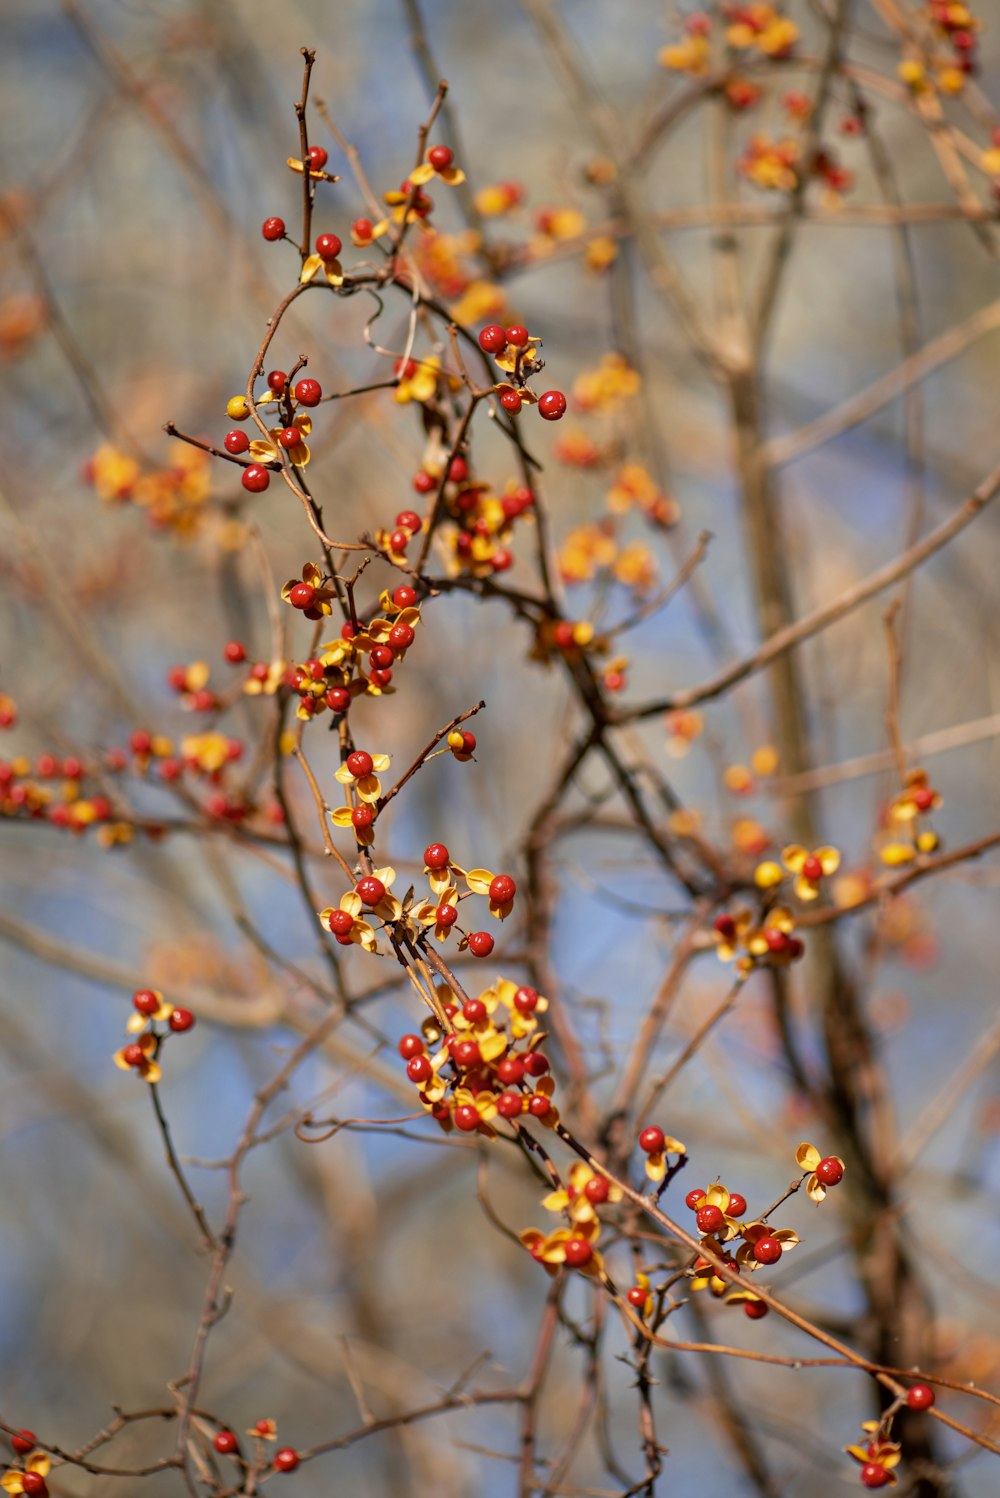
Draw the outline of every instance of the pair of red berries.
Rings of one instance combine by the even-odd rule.
[[[730,1193],[728,1205],[726,1211],[726,1215],[738,1219],[743,1217],[747,1209],[746,1199],[740,1193]],[[695,1188],[686,1195],[685,1202],[689,1209],[697,1212],[705,1194],[700,1188]]]
[[[529,334],[527,329],[520,325],[513,325],[505,330],[500,324],[492,324],[483,328],[478,335],[478,342],[483,351],[494,355],[502,353],[509,344],[517,348],[525,348],[529,342]]]

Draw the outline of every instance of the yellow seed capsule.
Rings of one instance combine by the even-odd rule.
[[[250,408],[245,396],[235,396],[227,402],[227,414],[230,419],[238,421],[246,420],[250,414]]]
[[[462,732],[455,730],[448,735],[447,743],[449,748],[456,750],[461,750],[464,745],[464,736]]]

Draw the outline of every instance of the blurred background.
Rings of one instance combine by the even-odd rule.
[[[102,497],[86,467],[108,445],[156,473],[179,461],[164,422],[219,443],[271,312],[298,274],[293,250],[260,239],[268,214],[296,223],[301,181],[290,173],[303,45],[317,48],[312,87],[382,193],[406,175],[429,100],[424,71],[446,78],[471,190],[519,181],[524,205],[488,225],[497,242],[529,250],[523,272],[505,279],[503,312],[544,336],[548,384],[568,390],[633,328],[644,383],[630,406],[548,427],[526,413],[521,430],[541,464],[555,547],[602,515],[615,462],[562,462],[579,432],[625,461],[648,462],[680,514],[669,534],[641,532],[664,582],[706,529],[715,537],[697,577],[715,618],[709,630],[689,588],[628,636],[628,702],[699,681],[758,641],[727,409],[624,237],[609,271],[589,269],[579,253],[536,254],[540,210],[575,210],[590,229],[615,217],[592,132],[529,8],[480,0],[422,0],[422,31],[402,2],[7,0],[1,19],[0,558],[4,601],[0,689],[17,703],[2,755],[99,755],[143,729],[179,740],[193,725],[165,680],[170,665],[206,659],[220,691],[234,684],[221,647],[232,636],[269,658],[268,590],[317,557],[301,511],[281,485],[249,499],[225,464],[145,505]],[[14,816],[0,823],[3,1191],[2,1416],[74,1449],[106,1423],[112,1406],[158,1407],[188,1364],[207,1268],[161,1150],[144,1087],[113,1067],[134,986],[151,983],[198,1014],[196,1032],[171,1046],[163,1103],[201,1201],[216,1215],[226,1202],[222,1173],[254,1096],[320,1011],[316,993],[273,955],[325,982],[315,925],[275,850],[215,835],[140,836],[119,848]],[[852,101],[837,83],[827,130],[852,183],[839,208],[811,186],[768,348],[767,430],[779,440],[863,391],[916,347],[961,330],[920,390],[782,467],[782,548],[799,614],[833,597],[946,516],[997,462],[997,284],[990,175],[963,157],[982,223],[963,222],[938,158],[896,78],[899,43],[867,5],[856,16],[850,56],[888,84],[865,93],[902,202],[941,207],[903,235],[877,215],[884,195],[865,139],[837,133]],[[316,1445],[360,1424],[353,1378],[379,1416],[434,1401],[479,1359],[474,1386],[504,1388],[524,1377],[548,1281],[477,1203],[478,1154],[415,1123],[397,1132],[353,1130],[310,1148],[287,1128],[250,1156],[232,1307],[212,1337],[200,1402],[238,1431],[269,1415],[288,1445]],[[844,930],[880,1044],[900,1139],[917,1147],[897,1186],[908,1242],[925,1275],[937,1371],[995,1386],[1000,1360],[996,1263],[1000,1075],[996,1060],[996,862],[985,858],[920,885],[893,906],[876,939],[867,915]],[[361,703],[354,734],[404,766],[438,727],[483,696],[477,763],[435,760],[393,813],[388,847],[405,889],[435,837],[462,863],[523,873],[523,834],[579,718],[561,675],[524,660],[531,634],[502,607],[451,594],[431,606],[393,703]],[[989,512],[908,586],[900,722],[907,745],[950,729],[926,763],[945,802],[934,822],[949,848],[994,830],[997,820],[996,514]],[[861,1378],[654,1354],[658,1438],[670,1449],[661,1490],[710,1498],[755,1491],[734,1442],[730,1395],[754,1432],[775,1494],[835,1494],[858,1486],[843,1447],[870,1412]],[[684,898],[634,836],[582,827],[554,846],[558,896],[549,959],[606,1099],[670,959]],[[758,1203],[781,1194],[797,1142],[817,1129],[784,1064],[765,988],[756,984],[669,1091],[660,1119],[692,1152],[682,1191],[717,1176]],[[815,71],[791,61],[760,75],[763,98],[746,114],[697,101],[644,157],[635,179],[651,213],[684,218],[663,238],[708,321],[719,312],[707,202],[721,128],[732,196],[762,217],[782,204],[731,170],[753,133],[786,134],[786,92],[814,87]],[[517,1414],[501,1406],[471,1409],[370,1439],[301,1468],[298,1493],[497,1495],[516,1492]],[[310,476],[332,534],[348,538],[409,506],[423,442],[418,412],[380,393],[331,408],[317,423]],[[688,754],[660,715],[636,726],[636,743],[726,847],[741,818],[788,842],[781,801],[758,775],[745,795],[726,787],[771,736],[766,681],[707,706]],[[396,1119],[413,1107],[394,1043],[418,1018],[393,972],[351,952],[352,983],[387,985],[309,1061],[267,1118],[316,1104],[318,1116]],[[655,61],[680,30],[671,6],[574,0],[556,12],[628,145],[693,83]],[[884,752],[888,670],[879,598],[800,651],[817,766]],[[850,1337],[861,1303],[847,1225],[835,1200],[794,1206],[803,1245],[774,1281],[792,1305]],[[301,353],[329,389],[389,378],[392,362],[363,341],[371,302],[307,296],[282,328],[268,359],[284,369]],[[603,1436],[583,1435],[550,1491],[623,1493],[601,1447],[637,1482],[643,1470],[624,1337],[612,1330],[602,1364]],[[878,811],[897,788],[884,757],[865,773],[830,776],[818,799],[823,831],[850,871],[871,869]],[[725,993],[728,977],[710,952],[693,963],[648,1071],[663,1072]],[[587,1357],[563,1335],[540,1411],[540,1456],[554,1460],[572,1434]],[[975,89],[944,107],[979,151],[991,143],[1000,11],[986,0]],[[489,1202],[513,1231],[541,1221],[537,1187],[511,1148],[489,1151]],[[323,195],[314,225],[342,234],[365,206],[342,150],[315,114],[309,127],[342,180]],[[808,1356],[802,1337],[712,1303],[704,1312],[713,1337]],[[956,1439],[942,1449],[966,1498],[997,1492],[996,1460]],[[627,617],[630,595],[602,578],[564,587],[571,616]],[[128,1430],[110,1451],[123,1467],[169,1451],[172,1427]],[[524,932],[514,919],[485,969],[523,977]],[[487,432],[479,458],[497,489],[518,478],[508,448]],[[121,1492],[121,1481],[60,1468],[49,1487],[70,1494]],[[389,302],[372,336],[397,353],[406,339],[406,305]],[[821,1052],[804,975],[793,996],[804,1056]],[[168,791],[143,782],[130,794],[146,819],[178,815]],[[260,703],[236,701],[224,731],[256,743]],[[926,1104],[968,1063],[967,1081],[931,1129]],[[820,51],[817,15],[791,0],[804,56]],[[752,278],[770,228],[740,229],[744,270]],[[337,870],[312,863],[317,908],[340,898]],[[334,742],[310,729],[316,771],[331,785]],[[435,188],[440,230],[463,230],[458,204]],[[287,783],[310,835],[311,799],[292,766]],[[532,585],[532,547],[520,542],[511,585]],[[150,1493],[180,1491],[176,1472],[143,1479]],[[591,765],[574,803],[607,787]],[[582,1322],[591,1302],[576,1284],[566,1306]],[[376,565],[362,585],[372,601],[390,573]],[[253,524],[265,543],[271,582],[247,533]],[[682,1311],[677,1334],[698,1339],[700,1325]]]

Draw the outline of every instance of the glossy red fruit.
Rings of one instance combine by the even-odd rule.
[[[366,876],[358,881],[355,890],[363,904],[374,907],[385,897],[386,891],[384,883],[379,879],[373,876]]]
[[[273,1461],[273,1465],[276,1471],[287,1473],[295,1471],[300,1461],[298,1454],[293,1448],[283,1447],[276,1452]]]
[[[318,236],[315,244],[316,252],[323,261],[333,261],[339,256],[342,248],[342,240],[334,233],[325,233]]]
[[[489,888],[489,898],[495,903],[501,905],[513,900],[516,890],[516,883],[512,877],[505,874],[496,876],[491,882]]]
[[[373,773],[373,758],[368,752],[361,750],[356,750],[347,756],[346,767],[355,778],[362,778]]]
[[[392,531],[389,537],[389,550],[393,553],[397,555],[405,553],[412,537],[410,532],[402,528],[399,528]]]
[[[269,471],[260,464],[251,464],[242,471],[241,481],[244,488],[253,493],[259,493],[264,491],[268,488],[270,481]]]
[[[239,455],[247,451],[250,445],[250,439],[245,431],[238,429],[233,429],[225,435],[223,444],[227,452],[234,455]]]
[[[541,1119],[547,1118],[552,1108],[550,1099],[544,1095],[536,1093],[529,1098],[528,1109],[531,1116]]]
[[[700,1232],[707,1234],[714,1234],[724,1225],[724,1215],[718,1206],[707,1204],[696,1211],[696,1223]]]
[[[648,1295],[648,1291],[640,1286],[632,1286],[627,1293],[627,1299],[630,1305],[637,1309],[644,1308]]]
[[[478,1024],[487,1018],[489,1012],[486,1005],[480,998],[470,998],[462,1004],[462,1016],[471,1024]]]
[[[400,623],[393,626],[388,637],[389,646],[396,652],[405,650],[412,644],[415,638],[415,631],[410,625]]]
[[[40,1472],[27,1471],[21,1474],[22,1492],[30,1498],[47,1498],[49,1490],[44,1477]]]
[[[803,863],[801,872],[805,879],[812,882],[816,882],[822,878],[823,872],[822,864],[819,858],[814,855],[809,855]]]
[[[233,640],[226,643],[223,654],[226,661],[231,664],[239,664],[246,660],[246,651],[244,645],[238,641]]]
[[[411,587],[407,585],[401,585],[394,590],[392,596],[393,602],[397,608],[402,609],[411,607],[416,604],[417,598],[416,591]]]
[[[702,1199],[705,1193],[699,1188],[695,1188],[688,1192],[685,1198],[685,1204],[689,1209],[697,1211],[699,1203]]]
[[[909,1409],[920,1412],[927,1410],[935,1404],[935,1392],[928,1384],[919,1383],[912,1386],[907,1393],[907,1404]]]
[[[426,1046],[422,1037],[416,1034],[406,1034],[400,1038],[397,1049],[401,1057],[406,1061],[416,1056],[424,1054],[426,1050]]]
[[[862,1486],[868,1489],[877,1489],[888,1485],[890,1481],[890,1472],[879,1463],[869,1462],[863,1465],[860,1472],[860,1478]]]
[[[331,688],[324,697],[328,707],[335,713],[343,713],[347,711],[350,705],[351,697],[350,691],[343,687]]]
[[[492,953],[495,943],[491,934],[482,931],[472,933],[469,938],[469,949],[473,956],[480,958],[488,957]]]
[[[352,809],[351,816],[351,821],[354,828],[359,831],[364,831],[372,826],[374,819],[374,813],[372,807],[367,805],[361,805]]]
[[[452,150],[444,145],[436,145],[428,151],[427,159],[436,171],[444,171],[452,165],[454,158]]]
[[[33,1450],[37,1443],[37,1439],[33,1431],[23,1428],[11,1438],[12,1449],[20,1456]]]
[[[454,905],[446,903],[438,906],[435,913],[436,923],[445,929],[450,929],[458,920],[458,910]]]
[[[573,622],[564,620],[557,623],[553,632],[553,642],[559,650],[570,650],[575,643]]]
[[[763,1302],[758,1300],[743,1302],[744,1313],[748,1318],[753,1320],[762,1319],[769,1313],[769,1307]]]
[[[512,414],[517,414],[521,411],[523,402],[521,396],[517,390],[510,388],[503,391],[500,396],[500,403],[503,409]]]
[[[769,1235],[759,1239],[753,1246],[753,1256],[761,1264],[770,1265],[776,1263],[782,1255],[782,1245],[778,1239]]]
[[[372,650],[369,658],[372,666],[379,670],[384,670],[392,666],[395,659],[394,653],[390,647],[383,645],[376,645]]]
[[[440,843],[433,843],[424,850],[424,860],[426,867],[432,870],[440,870],[448,865],[450,857],[447,847]]]
[[[362,217],[357,219],[352,222],[352,233],[357,240],[364,242],[371,241],[374,226],[371,220]]]
[[[472,1132],[478,1130],[480,1119],[478,1111],[473,1104],[462,1104],[455,1108],[452,1117],[457,1128],[465,1132]]]
[[[662,1151],[665,1143],[665,1136],[663,1130],[657,1126],[648,1126],[641,1131],[638,1137],[638,1143],[641,1150],[648,1154],[654,1154]]]
[[[496,354],[502,352],[507,343],[507,335],[505,329],[496,323],[485,327],[481,330],[478,336],[479,345],[487,353]]]
[[[550,1070],[550,1064],[547,1057],[537,1051],[533,1051],[524,1057],[524,1069],[527,1074],[534,1077],[542,1076]]]
[[[501,1116],[508,1120],[519,1116],[522,1112],[522,1099],[520,1094],[508,1091],[501,1094],[497,1100],[497,1109]]]
[[[426,494],[437,488],[437,481],[431,474],[419,469],[412,479],[412,486],[417,493]]]
[[[407,1063],[406,1070],[408,1078],[416,1084],[421,1084],[429,1080],[433,1072],[433,1068],[429,1057],[423,1054],[419,1054],[410,1058]]]
[[[133,1067],[141,1066],[146,1059],[144,1050],[136,1041],[123,1047],[122,1057],[128,1066]]]
[[[593,1249],[590,1243],[584,1239],[569,1239],[565,1246],[566,1264],[572,1268],[580,1268],[590,1263],[593,1257]]]
[[[284,394],[287,384],[287,376],[286,372],[279,370],[273,370],[268,373],[266,377],[266,382],[270,390],[277,394]]]
[[[498,548],[490,558],[490,564],[495,572],[502,572],[508,570],[513,564],[514,559],[512,554],[508,548]]]
[[[448,471],[449,480],[455,483],[462,483],[469,477],[469,466],[465,457],[460,454],[452,458]]]
[[[531,1013],[536,1009],[539,1001],[538,991],[532,987],[525,985],[518,988],[515,992],[513,1002],[516,1009],[522,1013]]]
[[[310,169],[314,171],[320,171],[325,168],[328,158],[328,153],[323,147],[313,145],[309,148],[307,154]]]
[[[312,606],[316,597],[316,589],[310,584],[300,582],[291,588],[289,595],[289,602],[297,609],[303,610]]]
[[[528,344],[529,338],[528,329],[521,325],[512,325],[506,329],[506,336],[507,342],[519,348],[523,348]]]
[[[333,934],[344,937],[348,936],[354,926],[354,918],[348,910],[334,909],[330,914],[327,921],[328,927]]]
[[[277,440],[281,446],[287,450],[296,447],[302,439],[300,430],[297,426],[291,425],[279,431]]]
[[[584,1196],[594,1205],[600,1205],[606,1202],[610,1194],[610,1183],[602,1176],[593,1176],[586,1183],[584,1187]]]
[[[265,240],[273,242],[282,239],[286,232],[286,226],[284,220],[277,216],[273,216],[266,219],[263,223],[261,232]]]
[[[170,1030],[176,1033],[183,1033],[194,1027],[195,1017],[191,1011],[182,1007],[175,1007],[169,1017],[168,1024]]]
[[[392,679],[393,673],[391,669],[372,669],[369,675],[369,679],[373,685],[380,688],[384,688],[388,686]]]
[[[837,1185],[842,1181],[844,1174],[844,1166],[838,1157],[826,1157],[819,1162],[816,1168],[815,1173],[819,1181],[826,1187],[832,1187]]]
[[[543,394],[538,401],[538,410],[543,419],[552,421],[561,419],[567,409],[567,398],[561,391],[553,390]]]
[[[159,1007],[159,999],[153,991],[145,989],[140,989],[133,995],[133,1005],[137,1012],[147,1017],[152,1015]]]
[[[422,527],[422,519],[415,511],[405,510],[398,513],[395,519],[395,526],[407,530],[412,534],[418,534]]]
[[[469,1070],[481,1064],[482,1058],[478,1043],[473,1039],[459,1041],[452,1050],[452,1058],[458,1067],[464,1070]]]
[[[738,1219],[746,1213],[747,1205],[745,1197],[738,1193],[731,1193],[727,1211],[728,1215]]]
[[[932,809],[935,797],[935,793],[928,787],[919,787],[913,792],[912,797],[913,803],[919,811],[926,812]]]
[[[310,378],[305,378],[298,381],[294,388],[294,394],[297,401],[302,405],[308,407],[316,407],[322,399],[322,388],[317,380]]]
[[[222,1454],[231,1454],[237,1451],[238,1447],[237,1438],[233,1432],[228,1430],[218,1431],[212,1442],[216,1451]]]

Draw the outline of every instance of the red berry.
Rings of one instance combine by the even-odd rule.
[[[227,662],[231,664],[239,664],[246,660],[246,649],[240,641],[228,641],[224,648],[224,657]]]
[[[575,643],[573,622],[563,620],[557,623],[553,632],[553,641],[556,647],[561,650],[570,650]]]
[[[695,1188],[688,1192],[685,1198],[685,1203],[688,1208],[697,1212],[699,1203],[703,1198],[705,1193],[699,1188]]]
[[[488,957],[494,949],[494,938],[488,932],[473,932],[469,938],[469,949],[474,956],[478,958]]]
[[[740,1193],[731,1193],[727,1210],[727,1214],[738,1219],[745,1214],[747,1207],[746,1199]]]
[[[769,1308],[763,1301],[757,1300],[743,1302],[743,1307],[744,1313],[750,1320],[762,1319],[769,1313]]]
[[[366,804],[352,809],[351,816],[352,825],[358,830],[363,831],[369,828],[374,820],[374,813],[372,808]]]
[[[407,1034],[401,1037],[397,1047],[400,1055],[404,1060],[409,1060],[416,1056],[424,1054],[426,1047],[421,1036],[414,1034]]]
[[[397,514],[395,521],[396,526],[409,531],[414,535],[420,532],[422,525],[421,517],[416,512],[405,510]]]
[[[373,907],[378,905],[385,896],[386,890],[384,883],[379,879],[373,876],[366,876],[358,881],[355,890],[363,904]]]
[[[648,1291],[640,1286],[632,1286],[627,1293],[627,1299],[630,1305],[637,1309],[644,1308],[648,1295]]]
[[[338,236],[332,233],[325,233],[318,236],[316,240],[316,252],[323,261],[335,261],[342,249],[342,241]]]
[[[481,1064],[482,1058],[478,1043],[473,1039],[459,1041],[452,1050],[452,1058],[458,1067],[464,1070],[469,1070]]]
[[[160,1000],[152,990],[140,989],[133,995],[133,1005],[139,1014],[147,1016],[154,1014],[159,1007]]]
[[[920,812],[926,812],[932,809],[935,797],[935,793],[928,787],[920,787],[913,792],[912,799],[914,804]]]
[[[453,1117],[456,1127],[465,1132],[472,1132],[478,1129],[480,1120],[478,1111],[473,1104],[462,1104],[454,1109]]]
[[[935,1402],[934,1390],[928,1385],[920,1383],[912,1386],[907,1393],[907,1405],[912,1410],[922,1412],[932,1407]]]
[[[294,388],[294,394],[297,401],[302,405],[308,407],[314,407],[318,405],[322,397],[322,388],[317,380],[310,378],[305,378],[298,381]]]
[[[258,464],[251,464],[243,470],[241,481],[244,488],[251,492],[256,493],[262,492],[268,488],[270,481],[270,474],[266,468]]]
[[[408,545],[411,539],[411,533],[403,528],[399,528],[392,531],[389,537],[389,550],[395,554],[405,554]]]
[[[266,382],[269,388],[276,394],[284,394],[287,384],[287,375],[284,371],[278,370],[273,370],[268,373],[266,377]]]
[[[295,1471],[299,1464],[299,1454],[292,1448],[286,1447],[278,1450],[274,1455],[273,1464],[276,1471],[289,1473]],[[325,151],[323,155],[325,161]]]
[[[528,344],[529,338],[529,334],[527,329],[521,325],[513,325],[506,329],[506,338],[507,342],[519,348],[523,348]]]
[[[438,906],[435,913],[436,923],[446,929],[450,929],[457,921],[459,912],[455,906],[451,904],[443,904]]]
[[[379,670],[384,670],[391,667],[395,659],[394,653],[390,647],[383,645],[376,645],[372,650],[369,658],[372,666]]]
[[[509,549],[505,548],[498,548],[492,555],[490,559],[490,564],[495,572],[500,572],[508,570],[513,564],[513,556]]]
[[[662,1151],[665,1143],[665,1136],[663,1130],[656,1126],[648,1126],[641,1131],[638,1137],[639,1148],[647,1154],[655,1154]]]
[[[190,1010],[180,1007],[175,1007],[169,1018],[168,1023],[170,1030],[176,1033],[183,1033],[194,1027],[195,1017]]]
[[[537,990],[529,986],[522,986],[516,990],[513,1000],[514,1006],[520,1013],[531,1013],[537,1008],[539,997]]]
[[[466,731],[462,731],[463,746],[461,752],[466,755],[472,755],[476,749],[477,743],[476,737],[473,733]]]
[[[451,166],[454,158],[452,150],[444,145],[438,145],[431,148],[428,152],[427,158],[429,163],[437,171],[442,171]]]
[[[373,226],[372,221],[364,217],[356,219],[352,223],[352,233],[357,240],[364,241],[368,241],[372,238]]]
[[[340,636],[347,640],[353,639],[358,631],[349,619],[341,627]]]
[[[412,486],[416,492],[423,494],[429,493],[436,488],[438,481],[430,474],[422,470],[418,470],[414,476],[412,482]]]
[[[535,1093],[529,1099],[528,1109],[531,1116],[541,1119],[545,1119],[551,1111],[552,1106],[549,1098],[542,1094]]]
[[[580,1268],[591,1262],[593,1255],[593,1249],[590,1243],[583,1239],[569,1239],[565,1246],[566,1264],[573,1268]]]
[[[284,220],[276,216],[272,216],[265,220],[262,226],[262,236],[269,241],[277,241],[285,237],[286,227]]]
[[[390,647],[395,651],[401,651],[406,649],[414,642],[415,632],[411,626],[404,624],[396,624],[391,629],[388,637]]]
[[[519,1093],[507,1091],[501,1094],[497,1100],[497,1109],[501,1116],[508,1120],[517,1117],[522,1113],[522,1099]]]
[[[512,414],[518,414],[522,407],[522,398],[518,391],[509,387],[503,391],[500,396],[500,403],[503,408]]]
[[[610,1183],[602,1176],[593,1176],[585,1183],[584,1194],[593,1205],[599,1205],[606,1202],[610,1194]]]
[[[40,1473],[32,1471],[27,1471],[21,1474],[22,1492],[32,1498],[45,1498],[49,1491],[44,1476]]]
[[[469,477],[469,466],[466,458],[459,454],[452,459],[448,470],[448,476],[450,481],[457,483],[462,483]]]
[[[327,923],[331,932],[338,937],[348,937],[354,926],[354,918],[349,911],[341,909],[333,909],[330,914]]]
[[[212,1441],[216,1451],[223,1454],[230,1454],[235,1452],[239,1446],[234,1432],[227,1430],[222,1430],[217,1433]]]
[[[877,1462],[867,1462],[861,1467],[860,1478],[863,1487],[870,1489],[876,1489],[886,1486],[890,1480],[890,1474],[887,1469]]]
[[[373,770],[373,760],[371,755],[365,751],[356,750],[347,756],[346,767],[355,778],[362,778],[371,774]]]
[[[369,679],[372,684],[380,688],[387,687],[391,681],[393,673],[391,669],[374,669],[370,671]]]
[[[491,882],[489,888],[489,896],[491,901],[499,905],[505,904],[513,899],[516,892],[516,884],[512,877],[504,873],[496,876]]]
[[[836,1157],[826,1157],[818,1163],[815,1173],[818,1179],[824,1186],[831,1187],[838,1185],[842,1181],[844,1174],[844,1167],[841,1161]]]
[[[289,602],[297,609],[304,610],[310,607],[314,603],[316,596],[316,589],[310,584],[300,582],[291,588],[289,595]]]
[[[250,440],[246,432],[239,429],[233,429],[224,436],[224,446],[229,454],[238,455],[248,451],[250,444]]]
[[[700,1232],[707,1234],[715,1234],[724,1224],[724,1215],[718,1206],[707,1204],[696,1211],[696,1223]]]
[[[782,1255],[782,1246],[779,1240],[768,1235],[759,1239],[753,1246],[753,1254],[758,1263],[768,1265],[776,1263]]]
[[[462,1004],[462,1015],[470,1024],[476,1024],[486,1019],[488,1015],[487,1005],[480,998],[470,998]]]
[[[145,1053],[141,1045],[136,1042],[126,1045],[123,1049],[122,1056],[127,1065],[131,1067],[137,1067],[142,1065],[146,1058]]]
[[[814,855],[809,855],[805,860],[802,866],[802,875],[807,880],[814,883],[818,881],[823,875],[823,869],[820,859]]]
[[[417,595],[415,590],[411,587],[407,585],[401,585],[394,590],[392,597],[393,601],[397,608],[402,609],[411,607],[417,602]]]
[[[429,1057],[423,1054],[419,1054],[410,1058],[407,1063],[406,1070],[408,1078],[413,1082],[419,1084],[426,1082],[432,1076],[433,1068]]]
[[[523,1080],[525,1069],[523,1058],[517,1056],[507,1056],[497,1065],[497,1077],[506,1086],[515,1085]]]
[[[546,420],[552,421],[561,419],[567,408],[567,397],[560,391],[554,390],[543,393],[538,402],[539,414]]]
[[[432,870],[440,870],[448,865],[450,857],[449,852],[446,846],[440,843],[433,843],[424,850],[424,860],[426,867]]]
[[[11,1438],[11,1445],[17,1454],[22,1455],[33,1450],[37,1443],[35,1433],[24,1427]]]
[[[535,1077],[545,1075],[550,1069],[550,1064],[547,1057],[536,1051],[528,1054],[524,1060],[524,1069],[527,1074]]]
[[[278,443],[287,450],[293,448],[298,445],[301,440],[301,434],[300,430],[297,426],[291,425],[278,432]]]
[[[328,159],[328,154],[324,148],[315,145],[308,148],[307,157],[311,171],[320,171],[324,169]]]
[[[502,352],[507,343],[507,335],[505,329],[499,325],[493,324],[485,327],[479,332],[478,339],[480,346],[485,352],[495,354]]]

